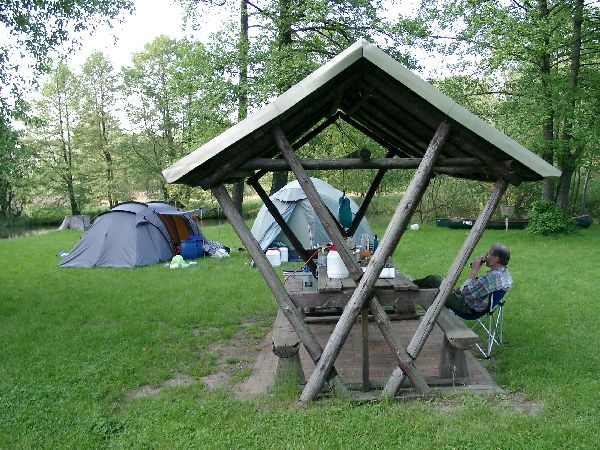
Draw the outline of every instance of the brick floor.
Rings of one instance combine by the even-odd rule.
[[[370,321],[369,326],[369,348],[370,382],[375,388],[383,385],[396,366],[393,356],[376,325]],[[343,381],[348,384],[362,384],[362,344],[360,324],[356,323],[352,329],[336,361],[335,366]],[[266,392],[273,381],[278,358],[272,353],[272,342],[270,333],[263,342],[263,349],[255,365],[253,374],[242,387],[243,392],[250,396]],[[443,335],[440,329],[436,325],[416,361],[416,366],[430,384],[438,380],[439,364]],[[467,361],[469,369],[469,378],[460,383],[465,388],[479,392],[496,392],[500,390],[487,371],[471,353],[467,351]],[[407,347],[421,320],[392,321],[399,334],[402,342]],[[335,326],[335,323],[310,323],[309,327],[323,348]],[[300,352],[303,369],[306,379],[311,375],[314,365],[305,349],[301,346]]]

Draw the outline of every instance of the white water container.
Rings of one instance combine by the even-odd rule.
[[[328,253],[327,258],[327,277],[334,279],[339,279],[348,278],[349,272],[342,260],[341,257],[337,251],[334,246],[331,246]]]
[[[289,260],[289,254],[288,247],[283,246],[278,248],[280,255],[281,263],[287,263]]]
[[[273,267],[280,266],[281,264],[281,256],[280,251],[276,248],[268,248],[266,252],[266,256],[269,261]]]

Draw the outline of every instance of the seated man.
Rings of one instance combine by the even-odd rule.
[[[471,264],[471,269],[467,278],[460,288],[454,289],[449,295],[445,304],[448,308],[468,314],[474,314],[486,311],[489,306],[489,294],[498,290],[509,290],[512,285],[512,278],[507,268],[510,257],[509,249],[503,244],[497,243],[492,245],[485,256],[477,256]],[[439,288],[443,279],[437,275],[431,275],[422,279],[414,280],[415,284],[421,288]],[[480,277],[476,276],[483,262],[490,270]]]

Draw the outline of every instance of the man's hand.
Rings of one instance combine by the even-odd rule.
[[[470,265],[471,266],[471,270],[469,274],[469,278],[474,279],[476,276],[484,260],[485,260],[483,256],[478,256],[473,259],[473,260]]]
[[[474,258],[471,264],[471,268],[475,270],[475,274],[478,271],[482,264],[485,260],[483,256],[478,256]]]

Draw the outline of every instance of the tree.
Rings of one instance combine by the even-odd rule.
[[[123,68],[124,78],[124,91],[130,100],[127,110],[129,119],[141,134],[130,147],[134,162],[141,166],[147,175],[147,180],[157,185],[164,199],[172,202],[187,201],[190,194],[189,188],[167,185],[161,173],[164,168],[178,160],[193,148],[213,137],[229,124],[227,117],[231,111],[226,92],[223,86],[227,83],[212,66],[209,54],[201,43],[193,43],[186,40],[180,41],[161,36],[145,46],[144,51],[134,55],[132,67]]]
[[[486,77],[492,86],[485,94],[498,98],[499,107],[493,117],[497,125],[536,151],[547,161],[558,166],[564,172],[557,185],[547,180],[544,187],[544,198],[554,201],[566,212],[573,173],[577,168],[585,149],[592,144],[584,130],[590,113],[588,95],[593,91],[597,92],[598,78],[591,75],[597,73],[600,30],[598,26],[598,8],[581,0],[563,0],[497,1],[475,2],[464,0],[438,2],[423,0],[421,15],[431,26],[430,39],[441,43],[445,52],[463,55],[465,60],[471,61],[479,77]]]
[[[131,0],[97,0],[92,2],[85,0],[59,0],[35,1],[3,0],[0,10],[0,22],[5,28],[9,36],[5,36],[0,44],[0,84],[7,87],[10,94],[4,91],[0,95],[0,113],[6,122],[16,104],[18,110],[19,86],[25,73],[30,69],[35,73],[45,72],[50,68],[49,52],[69,40],[72,34],[87,30],[93,30],[101,21],[109,22],[117,17],[122,10],[133,11],[133,4]],[[33,60],[31,65],[23,61]]]
[[[30,155],[29,149],[24,146],[19,140],[17,132],[3,121],[1,116],[0,119],[0,219],[7,219],[20,215],[26,200],[24,197],[22,186],[24,181],[28,176],[28,171],[31,166]]]
[[[114,142],[113,135],[118,132],[118,124],[111,111],[111,106],[115,104],[118,78],[111,64],[101,52],[93,52],[83,65],[80,77],[81,107],[80,113],[81,122],[77,130],[81,149],[86,153],[87,159],[94,162],[98,159],[92,157],[96,154],[101,155],[104,175],[101,189],[104,193],[103,197],[108,202],[110,207],[114,206],[118,201],[115,182]]]
[[[76,166],[77,152],[73,144],[73,130],[77,123],[78,95],[79,91],[76,78],[69,68],[61,61],[42,88],[40,100],[36,102],[36,112],[39,118],[38,125],[34,130],[33,143],[37,157],[40,162],[40,169],[48,176],[45,188],[52,190],[53,186],[59,192],[66,194],[70,205],[72,215],[80,215],[80,203],[76,190],[77,185]]]
[[[393,26],[382,19],[377,12],[383,9],[380,1],[353,0],[329,1],[268,0],[261,2],[242,0],[240,11],[243,24],[245,7],[248,11],[252,40],[248,45],[248,52],[229,52],[236,57],[227,63],[235,67],[241,61],[248,61],[248,64],[239,65],[241,74],[241,66],[248,70],[247,78],[240,76],[240,84],[247,80],[247,92],[242,86],[238,91],[246,93],[250,108],[255,108],[267,102],[304,78],[322,64],[361,37],[378,38],[387,45],[387,50],[410,66],[414,66],[414,60],[398,51],[397,46],[408,43],[406,30],[417,31],[413,22],[401,20]],[[273,177],[272,193],[287,182],[287,172],[276,172]],[[201,2],[194,0],[180,0],[187,6],[191,16]],[[243,26],[239,34],[229,36],[229,42],[244,41]],[[223,7],[224,1],[218,4]]]

